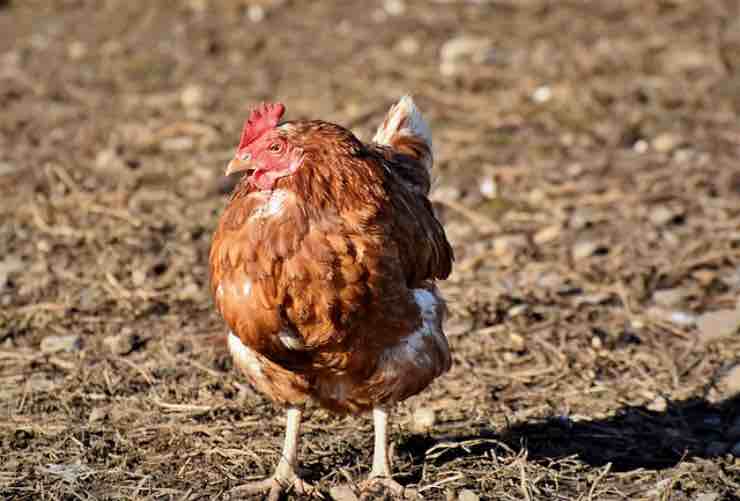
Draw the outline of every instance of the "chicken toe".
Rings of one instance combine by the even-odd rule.
[[[264,480],[249,483],[238,486],[231,490],[230,494],[235,495],[260,494],[268,493],[268,501],[277,501],[283,492],[294,492],[301,495],[322,497],[314,486],[300,478],[296,473],[297,465],[297,455],[302,412],[300,408],[290,407],[287,412],[287,419],[285,440],[280,460],[272,477]]]

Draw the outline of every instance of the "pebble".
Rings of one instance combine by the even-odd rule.
[[[463,72],[468,63],[480,64],[485,61],[492,48],[491,41],[486,38],[467,36],[460,36],[451,39],[444,43],[440,50],[440,71],[443,76],[452,76]]]
[[[194,141],[192,137],[186,136],[179,136],[165,139],[161,141],[161,148],[166,151],[184,151],[193,149],[194,145]]]
[[[552,89],[548,86],[540,86],[534,91],[531,97],[534,102],[541,104],[545,103],[551,100],[553,94]]]
[[[735,335],[740,327],[740,308],[733,310],[721,310],[705,313],[699,316],[697,320],[697,326],[701,335],[703,340],[707,342]]]
[[[658,396],[647,405],[647,409],[652,411],[659,412],[664,412],[667,410],[668,404],[667,400],[662,396]]]
[[[526,347],[526,343],[524,338],[520,335],[512,332],[509,336],[509,340],[511,344],[511,349],[515,351],[519,352],[523,351]]]
[[[4,161],[0,161],[0,176],[12,174],[16,172],[20,172],[21,168],[18,166]]]
[[[669,133],[662,133],[653,139],[651,143],[652,148],[656,151],[660,153],[667,153],[672,151],[679,145],[681,141],[679,137],[673,134]]]
[[[120,356],[128,355],[134,350],[139,340],[139,336],[133,332],[130,328],[124,328],[119,334],[111,335],[104,338],[102,343],[114,354]]]
[[[399,40],[395,47],[397,51],[403,54],[410,56],[415,55],[421,50],[421,45],[417,38],[412,37],[408,36]]]
[[[85,57],[88,51],[87,46],[82,42],[78,41],[74,41],[69,44],[67,48],[67,52],[70,59],[77,61]]]
[[[496,256],[501,256],[513,254],[520,249],[526,248],[528,245],[527,238],[523,235],[510,235],[496,238],[493,242],[493,251]]]
[[[340,485],[331,487],[329,493],[331,498],[336,501],[359,501],[359,499],[350,486],[346,485]]]
[[[256,5],[252,4],[247,7],[247,16],[250,21],[254,23],[258,23],[264,20],[266,16],[266,13],[264,7],[260,5]]]
[[[699,493],[697,496],[695,501],[719,501],[720,498],[718,493],[711,492],[709,493]]]
[[[640,139],[635,142],[633,146],[633,150],[639,154],[647,153],[649,146],[646,140]]]
[[[652,295],[653,301],[657,304],[667,307],[675,306],[679,304],[689,295],[689,291],[683,288],[675,288],[671,289],[663,289],[654,291]]]
[[[473,491],[468,489],[464,489],[458,492],[458,501],[479,501],[480,497]]]
[[[662,226],[671,222],[677,216],[676,212],[665,206],[661,205],[656,207],[650,211],[649,218],[652,223],[657,226]]]
[[[492,199],[497,197],[498,193],[498,187],[496,181],[491,177],[485,177],[481,182],[479,187],[481,194],[488,198]]]
[[[573,259],[578,260],[586,258],[592,256],[600,246],[596,242],[590,241],[582,241],[577,243],[573,246],[571,251]]]
[[[100,407],[92,409],[92,410],[87,420],[91,423],[104,420],[108,417],[108,413],[107,409]]]
[[[420,407],[415,409],[412,415],[411,429],[415,433],[425,433],[430,431],[434,426],[436,422],[436,414],[434,410],[428,407]]]
[[[202,106],[205,100],[205,96],[203,88],[197,85],[188,85],[181,91],[180,98],[181,104],[186,108],[196,108]]]
[[[394,17],[402,15],[406,10],[406,6],[404,0],[384,0],[384,9],[387,14]]]
[[[7,256],[4,260],[0,261],[0,292],[4,289],[11,275],[23,270],[24,266],[23,262],[20,258],[13,256]]]
[[[95,163],[96,167],[101,169],[112,168],[119,168],[123,166],[123,161],[119,157],[115,150],[111,149],[106,149],[98,152],[95,159]]]
[[[542,245],[558,239],[562,233],[562,227],[558,224],[553,225],[540,229],[533,237],[534,243],[538,245]]]
[[[82,346],[82,341],[80,336],[76,335],[65,335],[59,336],[55,335],[51,335],[45,337],[41,342],[40,348],[42,352],[48,354],[60,352],[72,352],[79,351]]]
[[[720,377],[718,381],[718,386],[722,388],[727,395],[732,395],[736,393],[740,393],[740,363],[731,368]]]

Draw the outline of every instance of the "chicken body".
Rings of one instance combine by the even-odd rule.
[[[283,171],[256,168],[238,184],[214,234],[210,258],[212,291],[218,308],[229,327],[228,344],[237,366],[256,389],[290,408],[284,456],[274,478],[306,487],[295,475],[297,438],[301,407],[310,399],[335,412],[357,413],[375,408],[376,448],[371,477],[390,477],[386,440],[386,407],[422,391],[431,381],[449,369],[451,361],[447,340],[441,327],[446,307],[433,281],[446,278],[452,269],[452,250],[428,200],[432,156],[430,131],[410,97],[404,97],[392,108],[371,144],[363,144],[347,129],[321,121],[290,121],[270,128],[270,150],[279,153],[277,143],[287,147]],[[251,150],[234,160],[260,158],[261,152]]]

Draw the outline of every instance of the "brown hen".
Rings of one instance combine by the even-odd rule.
[[[392,481],[387,446],[387,407],[420,392],[451,366],[450,352],[442,327],[445,305],[433,281],[450,275],[453,253],[429,200],[432,147],[430,129],[408,95],[393,106],[370,144],[363,144],[346,128],[322,121],[280,121],[285,110],[282,104],[263,105],[251,113],[236,153],[226,172],[245,172],[219,222],[210,251],[211,286],[216,305],[230,329],[228,344],[237,366],[256,389],[288,408],[285,444],[278,467],[271,479],[241,487],[242,492],[269,491],[273,500],[287,487],[306,493],[313,489],[296,474],[299,430],[302,408],[309,400],[338,413],[358,413],[372,409],[375,427],[375,450],[370,478],[398,490],[403,488]]]

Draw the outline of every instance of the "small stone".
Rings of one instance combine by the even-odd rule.
[[[517,316],[521,315],[527,311],[528,307],[528,305],[524,304],[520,304],[512,307],[507,311],[508,316],[511,318],[517,317]]]
[[[609,301],[612,297],[612,293],[608,292],[595,292],[597,293],[585,294],[580,296],[576,298],[575,303],[577,306],[586,305],[596,305],[605,303]]]
[[[186,108],[196,108],[203,105],[205,97],[203,88],[197,85],[187,85],[182,91],[180,95],[180,103]]]
[[[410,56],[417,55],[421,48],[421,45],[417,38],[412,37],[408,36],[402,38],[395,46],[396,50],[401,53]]]
[[[502,256],[514,254],[519,250],[527,247],[528,245],[526,237],[522,235],[510,235],[496,238],[493,242],[493,251],[496,256]]]
[[[11,275],[15,274],[23,270],[25,266],[22,260],[15,256],[10,255],[0,262],[0,291],[2,291],[6,286]]]
[[[76,61],[82,59],[87,53],[87,46],[82,42],[78,41],[74,41],[67,46],[67,51],[69,58]]]
[[[666,412],[668,405],[667,401],[664,397],[659,395],[646,405],[647,409],[656,412]]]
[[[4,161],[0,161],[0,176],[12,174],[16,172],[20,172],[21,170],[20,166]]]
[[[562,227],[558,224],[553,225],[540,229],[533,237],[534,243],[538,245],[542,245],[558,239],[562,233]]]
[[[145,283],[147,279],[147,275],[146,271],[141,267],[137,267],[131,271],[131,277],[133,285],[137,286],[137,287],[141,286]]]
[[[695,501],[719,501],[720,497],[719,493],[716,493],[713,492],[709,493],[698,493],[696,498]]]
[[[103,299],[104,296],[101,290],[93,286],[89,286],[79,291],[78,306],[79,309],[85,311],[90,311],[95,310]]]
[[[670,152],[676,148],[680,143],[680,138],[674,134],[668,133],[664,133],[659,135],[652,140],[652,146],[654,150],[660,153],[666,153]]]
[[[338,485],[330,488],[329,493],[331,498],[335,501],[359,501],[359,499],[350,486],[346,485]]]
[[[720,310],[706,313],[701,315],[697,320],[697,326],[703,340],[707,342],[728,337],[735,335],[740,327],[740,308],[733,310]]]
[[[655,303],[662,306],[669,307],[675,306],[683,302],[689,294],[689,291],[683,288],[675,288],[671,289],[664,289],[653,291],[652,298]]]
[[[667,317],[666,317],[668,321],[676,325],[687,327],[691,327],[696,325],[697,319],[696,315],[691,313],[679,310],[675,310],[668,312]]]
[[[104,420],[108,417],[108,413],[107,409],[100,407],[93,408],[87,420],[91,423]]]
[[[133,332],[130,328],[124,328],[119,334],[111,335],[104,338],[103,343],[114,355],[123,356],[130,354],[136,347],[140,340],[138,335]]]
[[[98,152],[95,159],[95,163],[96,167],[102,169],[115,168],[119,168],[123,166],[123,162],[114,149],[106,149]]]
[[[498,187],[496,181],[491,177],[485,177],[481,182],[479,187],[481,194],[490,199],[496,198],[498,194]]]
[[[52,247],[50,243],[47,240],[41,239],[36,242],[36,246],[40,253],[46,253],[50,252]]]
[[[468,489],[464,489],[458,492],[458,501],[479,501],[480,497],[473,491]]]
[[[657,226],[662,226],[671,222],[676,217],[676,213],[668,207],[662,205],[657,207],[656,207],[650,211],[649,218],[652,223]]]
[[[161,141],[161,149],[168,151],[184,151],[193,149],[194,145],[194,141],[192,137],[186,136],[175,137],[167,138]]]
[[[706,287],[710,285],[718,278],[718,274],[714,270],[700,269],[692,272],[692,277],[696,279],[701,285]]]
[[[571,251],[573,259],[578,260],[586,258],[591,256],[598,250],[599,246],[596,242],[590,241],[581,241],[574,245]]]
[[[718,381],[718,385],[726,395],[731,395],[740,392],[740,364],[736,364],[721,376]]]
[[[451,39],[444,43],[440,50],[440,71],[443,76],[453,76],[464,72],[467,65],[471,63],[478,64],[483,63],[486,59],[492,48],[490,39],[468,36],[459,36]]]
[[[601,339],[597,336],[593,336],[591,340],[591,345],[595,350],[599,350],[603,348],[603,343]]]
[[[649,146],[646,140],[641,139],[636,141],[633,145],[633,149],[636,153],[641,154],[646,153],[648,150]]]
[[[659,306],[650,306],[645,312],[650,316],[658,320],[671,323],[683,327],[693,327],[696,323],[696,315],[680,310],[672,310]]]
[[[526,345],[525,339],[521,335],[512,332],[509,336],[509,340],[511,345],[511,349],[517,352],[521,352],[525,349]]]
[[[436,415],[434,410],[428,407],[420,407],[415,409],[412,415],[411,427],[414,433],[425,433],[430,431],[436,422]]]
[[[548,86],[541,86],[534,90],[532,95],[532,99],[535,103],[542,104],[547,102],[551,99],[553,94],[552,89]]]
[[[82,344],[81,337],[77,335],[65,335],[59,336],[55,335],[51,335],[45,337],[41,342],[40,348],[43,353],[49,354],[61,352],[73,352],[81,350]]]
[[[406,6],[404,0],[384,0],[384,9],[388,15],[394,17],[402,15],[406,10]]]
[[[247,9],[247,16],[250,21],[254,23],[258,23],[264,20],[266,16],[266,13],[264,7],[260,5],[250,4]]]

